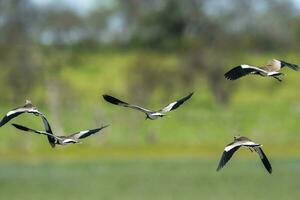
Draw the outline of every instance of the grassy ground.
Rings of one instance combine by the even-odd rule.
[[[287,200],[299,199],[300,191],[298,188],[299,184],[300,168],[300,159],[273,160],[274,174],[270,175],[265,171],[261,163],[256,160],[249,160],[233,159],[231,163],[222,171],[217,173],[215,170],[217,163],[215,160],[202,160],[194,159],[190,160],[182,159],[174,159],[170,160],[126,160],[110,161],[106,160],[92,161],[52,162],[0,162],[0,191],[1,199],[20,200],[33,200],[37,199],[50,200],[72,200],[83,199],[87,200],[98,199],[146,200],[155,199],[169,200],[196,199],[206,199],[210,200],[219,199],[260,199],[264,200],[271,199],[289,199]]]

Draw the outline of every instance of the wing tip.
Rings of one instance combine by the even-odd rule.
[[[12,123],[11,125],[20,130],[25,131],[29,131],[29,128],[26,127],[18,124]]]
[[[110,126],[110,124],[106,124],[108,125],[102,125],[101,128],[102,129],[106,128]]]
[[[234,67],[225,73],[224,76],[227,80],[231,80],[232,81],[237,79],[241,77],[237,76],[242,72],[240,72],[242,69],[241,65],[237,65],[239,66]]]
[[[268,171],[270,175],[271,174],[272,174],[273,171],[271,167]]]
[[[284,65],[282,67],[286,65],[287,66],[296,71],[299,71],[300,69],[298,65],[296,64],[289,63],[282,60],[279,61]]]
[[[224,167],[219,165],[216,170],[218,172]]]
[[[104,100],[108,102],[116,105],[123,104],[129,104],[127,103],[122,101],[110,95],[105,94],[103,95],[102,95]]]

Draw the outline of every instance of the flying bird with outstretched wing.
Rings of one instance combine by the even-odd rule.
[[[23,131],[35,133],[45,135],[49,137],[54,138],[53,143],[55,144],[52,144],[49,140],[50,145],[54,148],[56,144],[61,145],[65,145],[71,143],[79,143],[79,140],[90,136],[96,133],[109,126],[108,125],[102,126],[99,128],[92,129],[86,130],[81,131],[67,136],[59,136],[53,133],[51,129],[50,125],[45,117],[43,119],[45,124],[47,124],[46,127],[47,127],[45,131],[41,131],[32,129],[18,124],[13,124],[15,123],[11,124],[16,128]]]
[[[147,109],[140,106],[134,105],[127,103],[109,95],[103,95],[104,100],[112,104],[116,105],[130,108],[141,111],[142,112],[146,115],[146,119],[149,119],[154,120],[160,117],[162,117],[166,115],[166,113],[176,109],[181,106],[184,102],[191,98],[193,94],[193,92],[186,96],[176,101],[169,104],[163,108],[157,111]]]
[[[253,151],[257,152],[264,166],[269,173],[272,173],[272,167],[267,157],[263,151],[261,147],[263,145],[254,142],[251,140],[245,137],[241,136],[235,136],[234,139],[234,141],[226,146],[220,160],[217,170],[218,171],[223,168],[232,157],[235,152],[241,147],[246,147]]]
[[[265,77],[272,77],[279,81],[283,81],[281,77],[285,74],[278,72],[284,67],[288,67],[296,71],[300,71],[298,65],[275,59],[270,60],[265,66],[261,67],[258,67],[245,64],[240,65],[228,71],[224,76],[229,80],[235,80],[247,75],[259,75]]]

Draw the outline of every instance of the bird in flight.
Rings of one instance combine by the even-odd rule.
[[[109,95],[103,95],[103,98],[108,102],[117,105],[134,109],[138,110],[142,112],[146,115],[146,119],[149,119],[154,120],[160,117],[164,117],[166,114],[166,113],[176,109],[186,101],[192,97],[193,93],[193,92],[186,96],[176,101],[169,104],[163,108],[157,111],[150,110],[136,105],[129,104],[118,99]]]
[[[56,143],[58,145],[64,145],[72,143],[77,143],[81,142],[79,140],[87,137],[94,134],[107,127],[108,127],[108,125],[104,126],[102,126],[99,128],[81,131],[67,136],[60,136],[53,134],[50,125],[45,117],[43,117],[43,120],[46,125],[46,130],[44,131],[35,130],[18,124],[13,124],[15,123],[11,124],[16,128],[23,131],[35,133],[45,135],[54,138],[53,143],[51,143],[49,144],[53,147],[55,147]]]
[[[281,82],[282,81],[282,77],[284,74],[280,72],[281,68],[286,67],[286,66],[296,71],[300,71],[298,65],[275,59],[271,59],[265,66],[261,67],[252,66],[245,64],[243,64],[233,68],[224,75],[228,80],[235,80],[247,75],[251,74],[254,75],[259,75],[265,77],[272,77]]]
[[[241,147],[246,147],[250,149],[252,153],[254,151],[258,153],[259,156],[267,171],[271,174],[272,172],[272,167],[267,157],[263,151],[261,147],[263,145],[254,142],[247,138],[242,136],[235,136],[234,139],[234,141],[226,146],[223,153],[218,166],[217,171],[218,171],[223,168],[226,164],[231,158],[236,151]]]
[[[0,122],[0,127],[4,125],[12,119],[20,115],[20,114],[27,113],[31,113],[36,115],[37,116],[42,116],[43,114],[32,104],[30,100],[26,100],[26,101],[24,105],[11,110],[4,116]]]

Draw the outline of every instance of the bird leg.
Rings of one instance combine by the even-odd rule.
[[[252,153],[254,151],[249,147],[249,149]]]
[[[276,76],[272,76],[280,82],[283,80]]]

